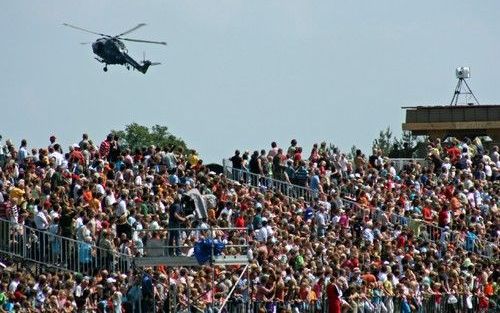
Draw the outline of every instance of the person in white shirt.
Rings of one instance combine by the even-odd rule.
[[[315,221],[316,225],[317,232],[317,236],[321,238],[322,237],[324,237],[326,228],[326,219],[325,209],[323,206],[319,206],[319,212],[316,213]]]
[[[18,284],[19,286],[21,275],[23,275],[19,272],[17,272],[11,282],[8,287],[8,291],[13,294],[17,289]]]
[[[49,157],[55,159],[55,165],[57,166],[61,166],[65,160],[64,155],[57,151],[52,148],[48,151],[50,152]],[[51,150],[53,151],[50,151]]]
[[[373,244],[374,236],[373,230],[371,228],[367,227],[363,230],[363,239],[370,244]]]
[[[50,224],[50,218],[45,208],[41,210],[40,209],[36,215],[35,214],[34,220],[36,227],[38,230],[45,231],[47,230]]]
[[[126,199],[127,199],[127,195],[124,193],[122,193],[116,209],[115,214],[117,217],[121,216],[124,214],[128,214]]]
[[[271,225],[270,226],[270,221],[267,220],[267,218],[264,218],[262,223],[264,228],[266,229],[267,237],[268,238],[272,239],[273,241],[275,240],[274,236],[274,232]]]
[[[102,177],[100,177],[98,178],[98,182],[95,186],[95,190],[97,194],[105,195],[106,194],[104,186],[101,184],[103,184],[103,180]]]
[[[231,220],[231,217],[233,212],[232,207],[233,206],[231,202],[227,202],[223,209],[222,209],[220,213],[220,217],[223,217],[223,215],[228,222],[232,221]]]
[[[266,243],[268,238],[267,229],[267,227],[262,226],[262,227],[256,230],[255,233],[255,239],[256,241]],[[265,219],[267,223],[267,221],[266,218],[262,218],[262,222],[263,226],[264,224]]]
[[[109,188],[106,192],[105,203],[107,207],[109,207],[116,203],[116,199],[112,190],[110,189]]]
[[[28,156],[27,142],[24,138],[21,142],[21,145],[18,152],[18,162],[23,165],[25,160]]]

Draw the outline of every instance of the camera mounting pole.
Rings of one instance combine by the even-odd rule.
[[[466,80],[468,78],[470,78],[470,71],[469,67],[458,67],[456,70],[456,76],[458,80],[452,99],[450,103],[450,106],[454,105],[456,106],[458,102],[459,97],[461,94],[466,95],[472,95],[477,105],[479,105],[479,102],[469,86]],[[462,91],[463,86],[465,83],[465,91]],[[468,103],[466,104],[472,105],[475,103]]]

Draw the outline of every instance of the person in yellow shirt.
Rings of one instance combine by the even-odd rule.
[[[200,158],[199,157],[197,154],[196,150],[192,150],[190,156],[188,157],[188,161],[192,167],[196,165],[197,165],[198,162]]]
[[[382,285],[384,294],[386,295],[384,302],[384,304],[387,310],[387,312],[393,312],[394,308],[393,298],[395,294],[394,291],[394,287],[392,282],[393,280],[393,273],[391,272],[387,274],[387,278],[383,283]]]
[[[24,183],[22,182],[18,182],[20,183],[16,183],[14,188],[11,189],[9,193],[9,197],[11,200],[11,201],[15,203],[19,206],[23,203],[25,199],[24,198],[25,192],[24,187]]]

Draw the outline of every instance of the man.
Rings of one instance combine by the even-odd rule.
[[[311,178],[310,187],[313,194],[313,198],[318,198],[319,194],[322,193],[322,187],[320,179],[320,174],[318,169],[316,169],[313,171],[313,175]]]
[[[63,152],[59,144],[56,143],[56,138],[53,134],[49,139],[50,143],[48,147],[48,149],[52,148],[58,152],[62,154]],[[57,144],[57,148],[56,146]]]
[[[20,165],[24,165],[25,163],[25,161],[28,156],[27,142],[24,138],[21,142],[21,144],[18,153],[18,161]]]
[[[40,250],[38,251],[40,258],[43,258],[47,256],[46,251],[47,253],[47,244],[46,244],[48,240],[46,231],[47,232],[50,225],[51,220],[46,208],[46,206],[44,206],[44,208],[39,210],[37,214],[35,216],[34,220],[36,227],[41,233],[39,233],[40,246]]]
[[[82,133],[82,139],[78,144],[81,150],[85,150],[89,148],[89,145],[88,134],[84,133],[83,135]]]
[[[284,178],[283,180],[290,184],[296,183],[295,182],[295,170],[293,167],[293,162],[292,160],[288,160],[287,163],[287,165],[284,171]]]
[[[116,162],[118,158],[121,154],[121,148],[119,144],[119,136],[116,134],[115,134],[112,139],[110,143],[109,157],[109,161],[114,163],[115,162]]]
[[[240,155],[240,151],[238,150],[236,150],[234,156],[233,156],[229,159],[232,163],[232,171],[233,179],[239,181],[239,180],[241,177],[241,173],[243,161],[242,157]]]
[[[119,217],[123,215],[128,214],[127,205],[127,200],[128,196],[126,192],[122,192],[115,213],[116,216]]]
[[[323,238],[325,235],[325,231],[327,226],[326,222],[327,218],[325,212],[325,208],[322,204],[317,207],[318,210],[316,214],[315,221],[317,233],[318,238]]]
[[[101,159],[108,159],[111,147],[111,143],[113,139],[113,135],[112,134],[108,134],[107,138],[102,142],[99,148],[99,155]]]
[[[292,158],[295,155],[296,151],[297,141],[296,139],[292,139],[291,142],[291,144],[287,151],[287,156],[288,158]]]
[[[271,148],[268,153],[267,156],[267,157],[274,158],[274,156],[278,154],[279,147],[278,149],[277,144],[276,142],[272,142],[271,144]]]
[[[259,175],[263,175],[263,169],[261,160],[259,158],[259,153],[258,151],[254,151],[251,157],[249,164],[250,172],[255,175],[251,175],[251,183],[253,186],[257,186],[258,181],[256,177]]]
[[[73,150],[72,151],[70,154],[69,161],[72,163],[76,163],[80,165],[85,166],[86,164],[86,160],[83,154],[82,154],[80,146],[76,144],[73,144],[72,147]]]
[[[3,188],[4,188],[2,183],[0,183],[0,248],[7,248],[9,244],[9,225],[10,215],[12,204],[7,193],[4,198],[3,193]]]
[[[272,168],[273,178],[280,180],[284,180],[283,174],[284,166],[282,166],[283,161],[285,160],[285,156],[283,155],[283,151],[280,147],[276,153],[273,157],[272,162]]]
[[[65,159],[63,154],[60,151],[59,153],[60,147],[58,144],[55,144],[52,148],[52,146],[48,148],[49,153],[49,157],[54,159],[55,161],[56,166],[60,166],[63,164],[64,160]]]
[[[499,167],[500,165],[500,157],[499,148],[498,146],[494,146],[492,149],[491,156],[491,161],[495,163],[496,165],[494,166]]]
[[[169,222],[168,226],[169,230],[169,237],[168,246],[175,246],[175,248],[169,248],[169,255],[180,255],[181,253],[179,243],[180,232],[178,228],[180,228],[182,223],[186,221],[186,218],[182,216],[182,209],[181,204],[180,197],[176,196],[174,202],[169,209]]]
[[[299,163],[299,167],[295,173],[295,183],[300,186],[305,187],[307,187],[308,183],[309,172],[308,171],[306,167],[306,163],[304,161],[300,161]]]

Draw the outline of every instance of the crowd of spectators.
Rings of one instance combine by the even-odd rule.
[[[427,308],[438,312],[441,306],[453,311],[461,300],[468,311],[475,312],[493,306],[498,297],[498,230],[499,161],[498,146],[486,151],[479,140],[429,143],[429,164],[411,162],[399,170],[376,148],[368,158],[359,150],[353,159],[323,143],[314,145],[308,158],[295,139],[286,151],[274,143],[269,151],[237,153],[231,158],[233,171],[226,177],[210,171],[195,152],[169,147],[148,147],[132,151],[121,147],[119,139],[111,134],[97,146],[84,134],[81,141],[64,151],[53,135],[47,147],[29,150],[27,141],[23,140],[18,149],[8,140],[0,153],[0,218],[56,235],[72,238],[111,253],[97,267],[85,269],[81,274],[50,269],[37,276],[23,270],[3,269],[0,290],[0,311],[84,312],[149,312],[153,307],[166,312],[175,304],[175,312],[194,308],[211,313],[213,301],[219,304],[236,283],[232,301],[261,303],[255,309],[259,312],[311,312],[323,310],[327,302],[330,312],[421,312]],[[247,254],[250,260],[248,273],[238,280],[242,266],[158,267],[143,270],[130,267],[125,270],[113,262],[113,255],[140,257],[147,253],[146,245],[153,239],[160,239],[180,247],[168,250],[170,255],[193,256],[193,244],[207,235],[227,244],[225,255]],[[197,218],[183,209],[182,195],[194,188],[216,199],[216,204],[209,207],[206,218]],[[311,198],[289,197],[279,189],[270,188],[267,177],[304,187],[311,191]],[[408,217],[408,223],[394,223],[392,216]],[[487,251],[489,256],[477,252],[480,245],[489,245]],[[172,230],[180,227],[192,227],[198,231],[187,232]],[[222,231],[227,227],[245,228],[249,231]],[[420,225],[436,225],[437,234]],[[239,248],[241,244],[249,244],[249,251]],[[68,251],[61,251],[61,262]]]

